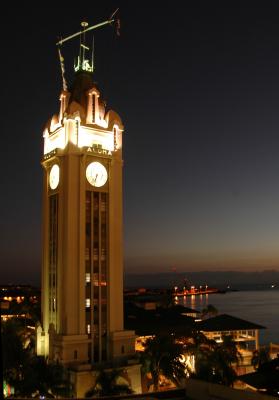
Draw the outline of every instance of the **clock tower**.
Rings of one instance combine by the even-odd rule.
[[[93,67],[87,59],[77,64],[73,83],[69,90],[64,87],[60,97],[60,112],[49,120],[43,133],[44,141],[44,152],[42,162],[44,175],[43,190],[43,243],[42,266],[42,324],[37,330],[37,353],[59,361],[66,365],[91,364],[128,356],[134,354],[134,331],[123,331],[123,240],[122,189],[122,146],[123,124],[118,114],[111,110],[107,111],[99,90],[93,80]]]

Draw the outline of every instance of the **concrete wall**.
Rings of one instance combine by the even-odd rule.
[[[234,389],[221,385],[214,384],[198,380],[192,379],[186,379],[186,398],[190,400],[241,400],[269,400],[276,399],[275,397],[261,394],[260,393],[241,390]]]

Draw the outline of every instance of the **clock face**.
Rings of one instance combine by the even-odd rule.
[[[50,171],[49,178],[49,184],[51,189],[53,190],[57,188],[59,183],[59,179],[60,171],[59,167],[56,163],[55,165],[53,165]]]
[[[86,173],[86,177],[88,181],[91,185],[95,187],[99,187],[103,186],[106,182],[108,177],[106,168],[100,163],[98,162],[92,162],[87,166]]]

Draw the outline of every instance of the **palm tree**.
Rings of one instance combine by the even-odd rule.
[[[176,343],[175,339],[173,335],[166,335],[164,336],[157,336],[152,339],[148,339],[145,345],[145,349],[141,356],[142,368],[142,372],[145,374],[151,374],[155,392],[159,390],[159,378],[161,374],[170,379],[177,387],[181,379],[185,378],[185,367],[180,359],[183,352],[183,345]]]
[[[214,317],[214,316],[218,315],[218,311],[217,308],[210,304],[208,304],[207,307],[202,310],[202,314],[201,315],[203,319],[206,318]]]
[[[2,323],[1,331],[2,337],[2,347],[3,367],[3,371],[4,379],[9,383],[13,384],[19,380],[22,373],[23,366],[27,364],[30,359],[31,355],[29,349],[24,347],[24,332],[20,323],[16,319],[12,319]]]
[[[50,362],[42,356],[35,356],[30,364],[30,375],[34,374],[33,375],[33,379],[27,379],[27,372],[25,375],[25,380],[27,383],[31,382],[30,388],[32,393],[38,393],[39,395],[43,395],[47,397],[52,397],[57,396],[68,397],[71,393],[71,385],[69,381],[67,372],[65,368],[58,362]],[[32,388],[32,382],[34,387]]]
[[[212,371],[210,367],[210,357],[211,353],[215,350],[216,346],[216,342],[213,340],[207,338],[203,333],[194,331],[188,342],[185,348],[184,353],[190,356],[194,356],[194,373],[192,368],[188,369],[188,373],[191,377],[195,377],[204,380],[209,381],[212,374]]]
[[[70,386],[66,375],[66,371],[61,364],[48,362],[44,357],[35,356],[29,346],[26,345],[26,331],[19,321],[12,319],[2,323],[2,345],[4,380],[14,387],[15,395],[19,397],[30,397],[36,393],[50,397],[56,395],[66,395],[70,393]]]
[[[222,337],[222,343],[218,344],[212,356],[214,366],[215,370],[215,381],[228,386],[232,386],[235,380],[237,375],[234,366],[239,364],[242,358],[241,354],[237,348],[236,344],[231,335],[226,335]]]
[[[101,370],[98,375],[96,381],[94,385],[84,396],[88,398],[95,396],[108,396],[121,395],[130,394],[134,392],[127,383],[119,383],[120,378],[125,379],[121,375],[121,371],[117,370],[107,371]]]
[[[211,382],[223,384],[229,386],[231,386],[236,378],[236,374],[234,366],[238,364],[242,357],[236,345],[231,336],[223,336],[221,344],[211,340],[204,341],[203,343],[194,344],[193,348],[196,349],[193,353],[195,356],[195,373],[191,375],[193,377]]]
[[[33,356],[22,368],[20,377],[12,382],[11,382],[15,390],[15,396],[20,397],[32,397],[36,396],[53,397],[57,396],[68,397],[71,393],[71,386],[67,377],[67,373],[63,366],[57,362],[51,363],[43,357]]]
[[[264,346],[265,347],[261,347],[259,350],[255,350],[253,353],[252,359],[251,360],[251,364],[253,365],[254,369],[259,369],[262,365],[263,364],[268,362],[271,360],[268,347]]]
[[[219,346],[225,357],[230,365],[234,364],[238,364],[242,360],[242,356],[237,347],[236,343],[231,335],[223,335],[222,337],[222,341]]]

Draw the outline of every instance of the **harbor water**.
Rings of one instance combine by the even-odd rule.
[[[201,295],[182,297],[179,298],[179,303],[183,305],[200,311],[210,304],[217,308],[219,314],[229,314],[236,317],[241,318],[263,326],[267,329],[260,330],[260,344],[263,345],[271,343],[270,342],[279,344],[279,290],[268,290],[250,291],[245,291],[227,292],[224,294],[217,294]]]

